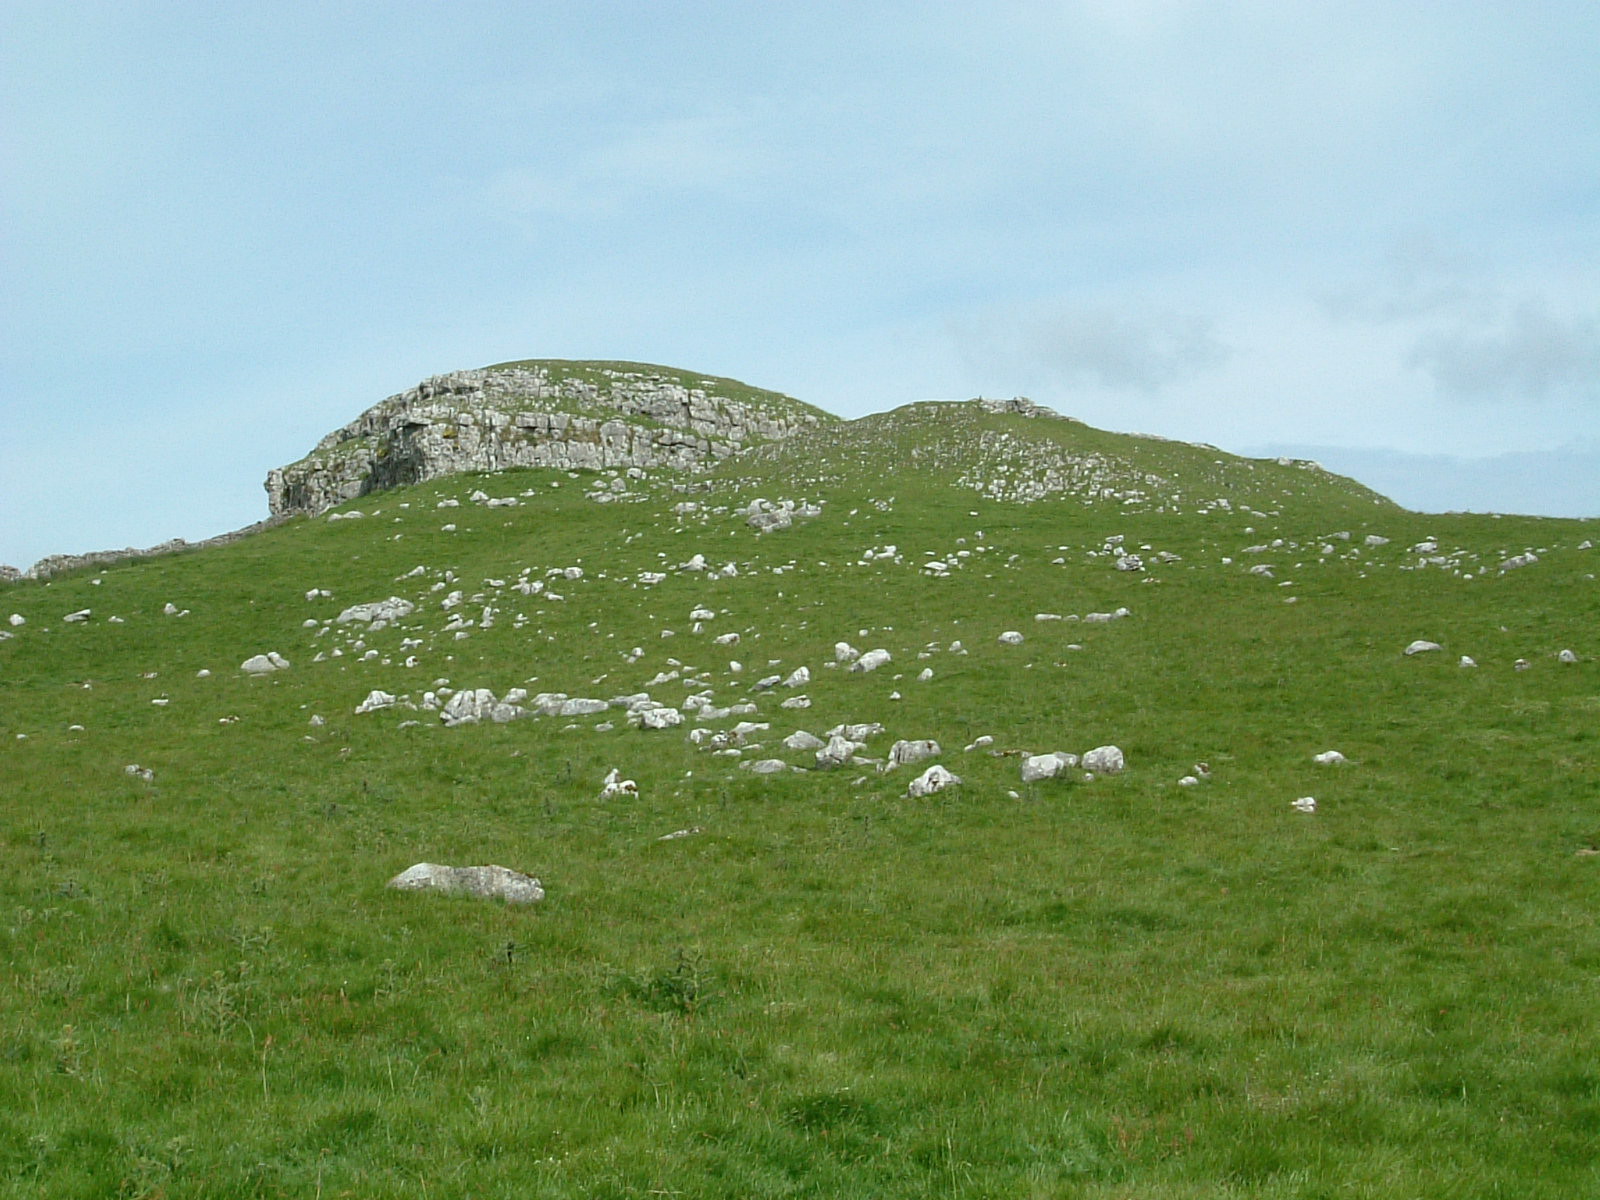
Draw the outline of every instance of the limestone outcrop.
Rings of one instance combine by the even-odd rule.
[[[754,444],[773,441],[836,418],[793,399],[740,384],[642,364],[545,362],[518,363],[435,376],[374,406],[356,420],[323,438],[304,460],[270,472],[265,484],[272,514],[317,513],[365,494],[458,473],[536,467],[564,469],[698,469]]]

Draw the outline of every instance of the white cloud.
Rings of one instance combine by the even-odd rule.
[[[955,339],[972,367],[985,374],[1010,373],[1036,387],[1039,382],[1059,386],[1088,384],[1110,389],[1155,393],[1169,385],[1190,380],[1222,364],[1228,356],[1228,348],[1218,339],[1212,320],[1201,315],[1130,306],[1124,307],[1068,307],[1054,311],[1005,316],[994,315],[952,326]]]
[[[1427,372],[1443,392],[1469,400],[1536,401],[1573,391],[1590,399],[1600,398],[1600,321],[1592,316],[1555,314],[1540,300],[1522,302],[1489,323],[1464,321],[1429,331],[1418,338],[1407,362]]]
[[[1497,277],[1488,265],[1423,233],[1412,233],[1394,241],[1382,267],[1364,281],[1324,292],[1319,303],[1333,321],[1385,327],[1402,335],[1407,343],[1400,364],[1429,378],[1439,396],[1458,401],[1534,404],[1545,401],[1600,399],[1600,318],[1569,301],[1565,312],[1553,304],[1546,291],[1555,291],[1554,279],[1518,288]]]

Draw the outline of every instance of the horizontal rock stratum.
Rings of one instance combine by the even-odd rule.
[[[642,363],[531,360],[435,376],[366,410],[358,419],[323,438],[305,459],[270,472],[265,483],[272,514],[317,513],[364,494],[457,473],[532,467],[567,469],[657,468],[696,469],[755,444],[778,440],[838,418],[790,397],[731,381]]]

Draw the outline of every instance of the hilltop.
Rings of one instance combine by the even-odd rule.
[[[433,377],[368,409],[354,421],[326,436],[305,459],[271,472],[266,482],[272,514],[323,512],[334,504],[376,491],[457,473],[527,467],[567,469],[696,469],[762,441],[785,438],[800,429],[837,419],[790,397],[731,381],[638,362],[525,360]]]
[[[19,1195],[531,1195],[1269,1197],[1503,1194],[1554,1200],[1593,1191],[1600,1088],[1588,1063],[1600,895],[1595,716],[1600,710],[1600,522],[1414,514],[1315,465],[1098,430],[1020,400],[920,404],[846,423],[780,398],[740,451],[679,465],[536,466],[393,482],[213,548],[78,569],[0,587],[0,829],[10,864],[0,888],[0,1182]],[[516,904],[393,890],[385,883],[424,864],[504,867],[536,877],[544,899]],[[681,372],[671,384],[756,408],[732,383]]]

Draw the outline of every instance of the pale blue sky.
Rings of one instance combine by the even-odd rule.
[[[854,416],[922,398],[1025,394],[1100,426],[1213,442],[1240,452],[1316,446],[1326,462],[1405,464],[1387,491],[1410,504],[1600,514],[1600,12],[1592,0],[1510,4],[1101,0],[995,4],[503,3],[7,3],[0,8],[0,561],[217,533],[266,515],[262,477],[371,404],[429,374],[517,357],[629,357],[733,376]]]

